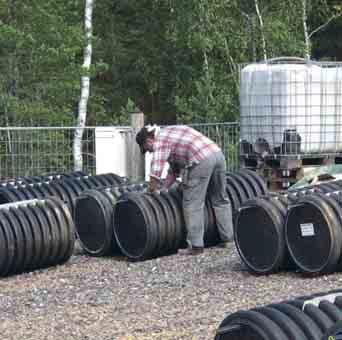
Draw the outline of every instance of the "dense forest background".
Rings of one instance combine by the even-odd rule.
[[[104,124],[124,124],[128,122],[129,112],[138,107],[146,113],[149,121],[161,123],[236,121],[238,114],[238,69],[244,63],[282,56],[310,57],[316,60],[342,61],[342,32],[341,1],[315,0],[185,0],[102,0],[94,1],[93,20],[93,54],[91,71],[90,96],[88,104],[87,125]],[[84,41],[83,19],[84,0],[0,0],[0,122],[1,126],[16,125],[72,125],[77,115]]]

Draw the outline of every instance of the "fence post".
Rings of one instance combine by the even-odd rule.
[[[131,113],[131,120],[132,134],[130,140],[131,146],[130,144],[131,156],[129,157],[130,169],[130,178],[134,180],[144,180],[145,170],[145,161],[144,157],[141,153],[139,147],[135,141],[135,137],[137,133],[144,125],[144,113],[140,111]]]

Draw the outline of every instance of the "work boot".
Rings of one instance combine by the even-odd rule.
[[[194,247],[190,247],[183,249],[179,249],[178,252],[179,255],[199,255],[203,253],[204,252],[204,248],[202,247],[198,247],[192,246]]]

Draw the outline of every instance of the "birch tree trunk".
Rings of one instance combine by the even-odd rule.
[[[255,4],[255,7],[257,15],[259,21],[261,36],[262,42],[262,46],[263,56],[264,60],[268,60],[267,59],[266,42],[264,32],[264,26],[262,16],[260,12],[259,7],[258,0],[254,0]]]
[[[303,29],[304,33],[305,51],[305,57],[306,59],[310,59],[311,57],[311,46],[310,39],[307,26],[307,4],[306,0],[302,0],[302,13]]]
[[[84,59],[82,67],[81,87],[81,91],[80,100],[78,106],[78,112],[77,125],[74,136],[73,148],[74,166],[74,171],[81,171],[83,167],[82,148],[82,139],[86,120],[87,112],[87,105],[89,96],[90,84],[90,78],[89,74],[91,62],[92,50],[92,20],[93,4],[93,0],[85,0],[85,4],[84,25],[85,36]]]
[[[254,28],[253,22],[251,16],[243,11],[241,11],[241,12],[245,19],[246,24],[246,28],[245,28],[247,35],[249,38],[249,47],[251,52],[251,56],[253,61],[256,62],[257,58],[256,53],[255,39]]]

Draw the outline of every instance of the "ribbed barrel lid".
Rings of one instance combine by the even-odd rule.
[[[147,210],[141,205],[145,204],[136,197],[131,199],[129,194],[117,202],[114,215],[114,231],[117,242],[122,252],[127,256],[133,259],[144,257],[144,253],[148,245],[148,230],[149,226],[146,217]]]
[[[317,206],[309,202],[306,202],[292,207],[288,214],[286,223],[285,232],[286,241],[290,254],[294,261],[302,271],[309,272],[318,272],[324,270],[330,260],[332,249],[333,227],[324,212]]]
[[[101,200],[97,197],[93,195],[83,195],[76,200],[75,211],[75,225],[78,236],[83,249],[87,252],[93,255],[103,255],[107,240],[106,223],[108,223],[106,213]]]
[[[240,255],[245,264],[253,271],[258,273],[271,272],[278,263],[281,256],[283,256],[283,248],[281,242],[281,237],[279,229],[279,220],[276,215],[272,213],[271,209],[268,209],[261,206],[251,206],[242,207],[238,213],[235,228],[235,242]]]

